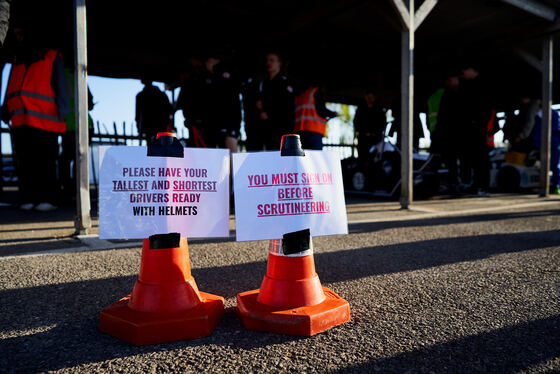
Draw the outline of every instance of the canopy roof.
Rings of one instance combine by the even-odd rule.
[[[242,80],[261,72],[265,50],[278,50],[284,54],[288,71],[296,80],[311,77],[326,84],[330,101],[353,103],[361,99],[365,87],[374,87],[387,105],[397,97],[400,87],[401,27],[398,14],[392,0],[369,1],[365,0],[330,1],[308,0],[258,1],[232,1],[224,0],[151,3],[146,7],[140,2],[127,0],[115,1],[87,1],[88,72],[92,75],[120,78],[138,78],[144,74],[173,85],[179,81],[180,73],[188,68],[189,57],[218,52],[223,55]],[[541,53],[540,37],[559,31],[560,0],[440,0],[416,31],[415,54],[415,92],[417,101],[422,101],[442,83],[447,73],[454,70],[464,61],[476,61],[487,78],[491,80],[496,104],[503,104],[513,100],[517,87],[530,85],[536,95],[540,95],[541,75],[537,68]],[[15,0],[12,5],[12,20],[39,28],[47,41],[62,51],[68,63],[73,55],[73,31],[72,0],[54,2]],[[8,39],[2,51],[4,58],[10,61],[14,43]],[[423,2],[417,0],[417,10]]]

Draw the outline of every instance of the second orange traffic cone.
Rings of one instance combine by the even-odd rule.
[[[311,238],[308,230],[297,232],[285,235],[283,240],[271,240],[266,274],[261,285],[260,289],[244,292],[237,295],[237,309],[244,325],[247,329],[273,332],[283,334],[310,336],[346,322],[350,321],[350,311],[348,302],[326,287],[322,287],[318,276],[315,270]]]

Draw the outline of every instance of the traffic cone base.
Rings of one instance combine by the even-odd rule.
[[[224,313],[224,298],[199,291],[195,281],[191,274],[187,240],[176,234],[155,235],[144,241],[139,275],[131,294],[101,311],[99,330],[136,345],[143,345],[191,339],[210,335]]]
[[[284,308],[268,306],[257,301],[261,289],[244,292],[237,295],[237,310],[244,325],[248,330],[267,331],[282,334],[306,336],[311,336],[335,326],[342,324],[350,320],[350,310],[348,302],[326,287],[322,287],[325,297],[321,303],[314,305],[291,308]]]
[[[138,346],[198,338],[210,335],[222,318],[224,311],[224,301],[222,297],[199,291],[201,302],[196,306],[188,310],[169,312],[143,312],[129,308],[130,295],[122,299],[101,311],[100,320],[100,330],[108,334]]]

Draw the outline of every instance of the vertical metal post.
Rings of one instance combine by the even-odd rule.
[[[402,32],[401,37],[401,135],[401,193],[400,200],[401,208],[406,209],[409,207],[413,200],[412,142],[413,136],[413,116],[414,110],[413,106],[414,90],[414,35],[415,31],[414,20],[415,17],[414,0],[409,0],[408,8],[408,30]]]
[[[88,153],[88,104],[87,81],[87,50],[86,27],[86,9],[85,0],[74,0],[74,26],[75,43],[74,47],[75,79],[75,85],[74,89],[75,99],[76,137],[76,156],[77,214],[75,224],[77,234],[86,234],[91,227],[90,206],[89,174]]]
[[[551,117],[553,69],[553,38],[550,36],[543,41],[543,58],[542,81],[542,112],[541,135],[541,139],[540,158],[541,162],[540,179],[540,197],[546,197],[549,193],[550,181],[549,172],[551,165],[550,159],[551,147]]]
[[[2,144],[2,140],[3,136],[2,127],[1,129],[2,124],[0,122],[0,194],[2,193],[4,184],[3,181],[3,163]],[[0,92],[2,91],[2,87],[3,83],[2,80],[2,76],[3,70],[5,66],[5,63],[0,63]]]

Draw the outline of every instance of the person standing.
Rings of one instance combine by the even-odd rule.
[[[58,136],[66,131],[65,115],[69,112],[68,101],[69,97],[67,83],[64,72],[62,56],[57,50],[49,49],[39,39],[39,31],[34,33],[30,28],[14,27],[17,46],[14,60],[7,88],[5,101],[0,116],[3,121],[10,124],[16,167],[18,174],[20,209],[25,210],[51,211],[57,208],[54,204],[57,198],[56,160],[58,155]]]
[[[560,116],[556,110],[551,109],[551,126],[550,145],[551,149],[550,156],[550,170],[552,173],[550,182],[550,192],[556,195],[560,194]],[[537,112],[534,118],[534,127],[533,138],[534,144],[537,149],[541,147],[541,140],[542,118],[543,117],[542,108],[540,108]]]
[[[448,192],[454,193],[458,192],[458,170],[459,150],[456,143],[460,141],[460,133],[457,124],[457,119],[459,107],[458,97],[457,93],[459,85],[459,75],[452,73],[447,77],[445,84],[445,88],[438,106],[437,115],[433,123],[437,124],[434,128],[431,135],[431,141],[430,152],[435,155],[440,155],[442,162],[448,170],[448,176],[447,186]]]
[[[457,122],[461,136],[459,138],[461,151],[460,162],[463,183],[468,182],[472,174],[472,191],[479,196],[488,196],[489,178],[490,167],[487,144],[488,136],[488,125],[492,118],[492,113],[488,98],[488,88],[483,82],[475,63],[465,63],[461,69],[461,81],[457,92],[458,108]]]
[[[358,141],[358,158],[363,162],[365,162],[372,146],[382,141],[387,122],[386,117],[386,113],[378,102],[374,91],[370,89],[366,91],[364,103],[358,106],[354,119],[354,131],[356,134]]]
[[[232,153],[237,151],[241,119],[241,105],[238,86],[231,73],[222,62],[222,57],[216,53],[211,53],[204,59],[203,68],[200,74],[186,81],[182,88],[178,101],[178,106],[183,112],[190,134],[193,138],[193,145],[198,147],[221,148],[228,148]]]
[[[295,120],[295,101],[293,88],[288,78],[282,73],[283,61],[278,52],[271,52],[266,55],[265,64],[267,74],[266,78],[257,84],[257,90],[255,100],[256,113],[257,119],[254,124],[254,128],[250,129],[247,135],[251,150],[279,150],[282,136],[293,132]]]
[[[158,132],[164,132],[168,131],[173,127],[171,117],[172,111],[172,107],[166,94],[157,87],[153,85],[152,80],[144,76],[141,81],[145,85],[142,91],[137,94],[135,106],[136,112],[136,121],[138,133],[142,139],[146,140],[150,145],[155,139]]]
[[[504,137],[510,144],[510,151],[516,152],[529,153],[533,148],[533,137],[532,137],[535,121],[540,105],[540,101],[536,99],[531,99],[530,95],[523,93],[519,96],[519,101],[517,106],[506,112],[506,120],[503,127]]]
[[[323,138],[326,134],[326,128],[327,120],[337,116],[337,113],[326,108],[324,96],[325,92],[323,87],[311,86],[296,96],[295,123],[295,132],[300,135],[301,142],[304,149],[318,150],[322,150],[323,146]]]
[[[427,103],[427,107],[428,113],[427,111],[428,129],[431,135],[433,134],[436,128],[438,120],[438,113],[441,103],[443,95],[445,91],[445,86],[436,90],[432,95],[428,97]]]

